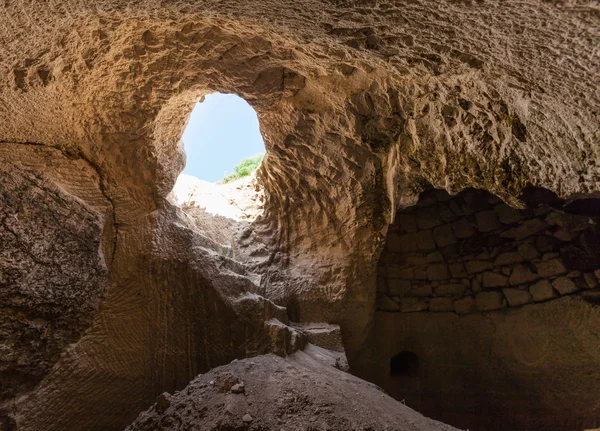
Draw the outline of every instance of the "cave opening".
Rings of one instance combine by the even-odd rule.
[[[212,183],[234,181],[251,173],[252,169],[236,170],[233,168],[243,160],[249,158],[254,158],[265,153],[265,146],[261,133],[257,114],[250,104],[242,98],[233,94],[213,93],[206,96],[194,106],[183,134],[182,139],[187,157],[186,167],[182,173]],[[254,163],[250,167],[257,167],[259,163]]]
[[[234,94],[212,93],[201,98],[196,104],[190,114],[189,119],[181,138],[186,157],[186,166],[179,176],[171,193],[172,202],[184,210],[191,218],[195,226],[204,236],[229,249],[235,246],[235,236],[241,225],[255,220],[262,212],[264,198],[263,187],[256,174],[266,154],[264,141],[261,132],[257,113],[247,101]]]
[[[390,359],[390,375],[392,378],[397,377],[408,377],[417,375],[418,371],[418,357],[415,353],[407,351],[402,351]]]
[[[248,102],[234,94],[213,93],[204,97],[194,106],[181,139],[186,153],[186,166],[178,178],[173,191],[173,196],[178,205],[184,208],[202,208],[208,213],[236,220],[247,220],[255,217],[259,198],[256,193],[260,187],[256,180],[256,171],[260,166],[265,155],[265,146],[256,112]]]

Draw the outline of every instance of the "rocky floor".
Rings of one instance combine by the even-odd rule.
[[[335,364],[340,362],[338,354],[309,344],[306,349],[284,358],[270,354],[242,360],[236,360],[197,377],[181,392],[160,395],[152,407],[140,415],[125,431],[224,430],[349,431],[354,430],[451,431],[455,428],[427,418],[388,396],[378,387],[335,368]]]

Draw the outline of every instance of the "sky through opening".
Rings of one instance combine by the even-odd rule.
[[[210,182],[215,182],[234,172],[234,166],[241,162],[244,158],[265,152],[264,142],[260,133],[257,115],[253,108],[243,99],[235,95],[215,93],[206,96],[204,103],[197,103],[192,112],[187,126],[182,137],[187,157],[187,162],[183,173]]]

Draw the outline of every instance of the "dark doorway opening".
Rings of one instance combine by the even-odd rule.
[[[390,363],[390,377],[401,376],[416,376],[418,373],[418,359],[417,355],[411,352],[403,351],[391,358]]]

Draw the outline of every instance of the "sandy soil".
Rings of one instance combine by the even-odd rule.
[[[455,428],[427,418],[388,396],[378,387],[335,368],[336,353],[310,345],[305,349],[285,358],[281,358],[272,354],[234,361],[195,378],[183,391],[170,395],[166,393],[159,396],[156,403],[147,411],[140,414],[134,423],[127,427],[125,431],[176,430],[255,430],[318,431],[382,430],[425,431],[435,430],[450,431]]]

